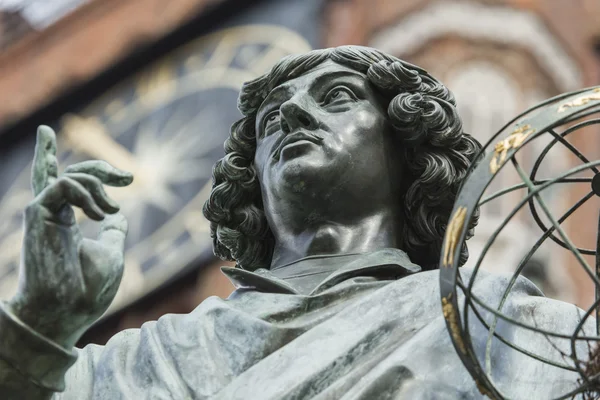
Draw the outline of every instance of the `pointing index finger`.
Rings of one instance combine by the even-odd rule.
[[[53,130],[47,126],[42,125],[38,127],[37,134],[35,152],[32,168],[31,182],[33,191],[36,196],[50,183],[56,179],[58,167],[56,157],[56,136]]]
[[[69,166],[65,169],[65,173],[83,173],[95,176],[103,183],[107,185],[120,187],[129,185],[133,180],[133,175],[129,172],[118,169],[112,166],[107,162],[99,160],[93,160],[89,161],[86,161]]]

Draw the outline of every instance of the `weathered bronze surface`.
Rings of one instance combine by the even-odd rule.
[[[0,395],[10,399],[345,399],[474,399],[482,396],[452,346],[445,319],[458,326],[454,300],[440,305],[438,260],[456,195],[481,145],[463,131],[451,92],[424,70],[373,49],[347,46],[283,58],[269,73],[243,86],[238,105],[244,117],[234,125],[225,146],[226,156],[215,165],[213,190],[203,212],[210,221],[216,255],[237,262],[238,268],[223,269],[238,289],[227,300],[209,298],[188,315],[168,315],[137,330],[120,332],[105,345],[73,349],[75,341],[105,310],[116,292],[122,273],[126,222],[103,190],[103,185],[126,186],[133,176],[98,160],[70,166],[62,176],[57,174],[54,133],[47,127],[40,127],[32,178],[35,200],[27,206],[21,282],[17,296],[0,307]],[[539,398],[574,385],[577,375],[571,371],[549,372],[499,343],[492,353],[498,382],[514,398]],[[550,329],[578,325],[576,307],[544,298],[534,285],[522,278],[503,307],[507,313]],[[80,237],[71,207],[80,207],[90,218],[104,221],[97,241]],[[504,277],[480,273],[480,282],[473,290],[493,304],[499,300]],[[459,246],[458,232],[473,231],[478,216],[470,210],[468,220],[461,211],[448,233]],[[473,327],[469,349],[483,350],[487,330]],[[448,250],[447,263],[464,264],[468,255],[466,246]],[[542,353],[551,346],[540,340],[529,345]],[[523,334],[514,340],[526,343],[530,338]]]

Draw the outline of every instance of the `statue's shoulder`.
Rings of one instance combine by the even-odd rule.
[[[569,325],[568,320],[573,327],[581,320],[585,312],[575,305],[568,302],[546,297],[540,289],[530,280],[520,275],[513,281],[512,274],[502,274],[479,270],[476,276],[474,294],[488,305],[497,308],[508,289],[509,293],[503,307],[503,314],[510,316],[517,317],[521,320],[530,320],[537,325],[542,320],[546,320],[546,324],[553,327],[560,325]],[[467,284],[474,271],[467,268],[461,269],[461,275],[465,284]],[[591,322],[594,318],[590,318],[586,325]]]
[[[520,297],[526,297],[530,296],[539,297],[544,297],[543,292],[529,279],[521,275],[514,278],[512,274],[492,272],[487,270],[479,269],[476,273],[474,281],[475,293],[481,295],[486,294],[491,297],[503,296],[505,291],[509,287],[511,297],[515,296]],[[460,274],[465,285],[468,285],[475,271],[473,269],[464,267],[460,269]]]

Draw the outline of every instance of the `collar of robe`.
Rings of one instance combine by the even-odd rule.
[[[290,281],[294,278],[305,275],[322,273],[327,270],[327,266],[335,265],[335,269],[328,274],[308,295],[316,295],[346,280],[357,277],[372,277],[378,279],[395,280],[421,271],[421,267],[411,262],[408,256],[404,251],[393,248],[388,248],[368,253],[346,254],[327,256],[309,256],[283,267],[279,267],[274,271],[262,268],[252,271],[244,270],[240,268],[222,267],[222,271],[229,279],[237,290],[252,290],[270,293],[301,294],[300,290]],[[285,269],[286,273],[279,273]]]

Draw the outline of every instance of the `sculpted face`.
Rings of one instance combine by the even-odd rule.
[[[400,163],[397,146],[391,132],[384,103],[363,74],[331,61],[327,61],[299,77],[288,81],[273,89],[259,109],[256,120],[257,149],[254,161],[259,176],[265,209],[270,226],[275,222],[272,213],[282,214],[277,204],[283,202],[288,208],[291,203],[300,208],[326,209],[330,203],[332,213],[350,206],[378,201],[377,197],[395,193],[400,183]]]
[[[226,259],[235,259],[240,267],[252,270],[269,265],[274,271],[309,256],[370,252],[388,247],[405,250],[411,259],[429,269],[436,268],[448,218],[470,162],[475,161],[481,146],[469,135],[464,133],[452,93],[439,81],[422,69],[374,49],[358,46],[342,46],[314,51],[281,60],[267,73],[245,84],[237,101],[243,117],[234,125],[225,147],[226,156],[218,162],[213,170],[213,187],[203,213],[210,222],[215,254]],[[460,254],[460,264],[467,260],[467,251],[464,245]],[[470,233],[477,221],[475,217],[469,223]]]

